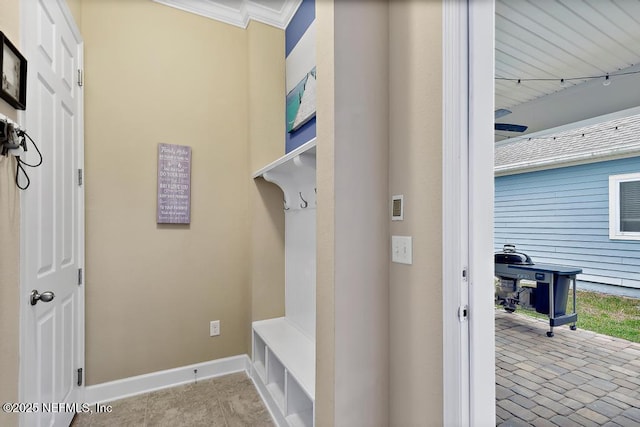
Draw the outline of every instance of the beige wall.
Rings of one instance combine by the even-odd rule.
[[[389,270],[388,140],[389,103],[388,98],[388,5],[384,2],[324,2],[317,2],[319,95],[318,106],[318,273],[317,298],[318,321],[317,336],[317,426],[387,426],[389,419]]]
[[[82,19],[81,11],[82,7],[82,0],[66,0],[67,5],[79,29],[80,27],[81,29]]]
[[[260,128],[248,129],[250,108],[263,113],[272,92],[249,99],[250,32],[254,32],[266,54],[282,51],[283,36],[264,29],[244,30],[144,0],[83,0],[81,11],[82,32],[85,42],[85,110],[87,277],[86,335],[87,381],[88,385],[248,352],[251,310],[251,230],[250,200],[256,196],[250,177],[250,154],[261,161],[266,154],[249,149],[249,140],[259,143]],[[192,146],[191,225],[155,225],[157,144],[161,142]],[[221,320],[221,337],[209,338],[209,320]],[[272,75],[284,64],[271,57],[276,71],[268,69],[263,58],[255,60]],[[266,86],[274,85],[269,76],[260,83]]]
[[[19,342],[19,294],[20,198],[19,191],[14,183],[15,165],[15,158],[0,157],[0,338],[0,402],[18,402]],[[19,0],[0,0],[0,29],[14,44],[20,48],[19,11]],[[17,116],[16,110],[4,101],[0,99],[0,113],[15,120]],[[0,410],[0,425],[16,425],[18,418],[16,414],[7,414]]]
[[[318,294],[316,421],[319,426],[342,425],[386,425],[399,426],[442,425],[442,267],[441,226],[442,63],[441,6],[439,1],[393,1],[387,6],[379,2],[343,2],[324,0],[316,3],[318,34],[318,71],[322,78],[318,80]],[[390,263],[390,235],[413,235],[413,266]],[[392,194],[405,194],[405,221],[390,222],[390,199]]]
[[[390,280],[391,415],[392,425],[403,426],[424,425],[428,416],[428,425],[442,425],[442,245],[442,58],[442,13],[440,1],[391,2],[390,7],[390,107],[389,198],[394,194],[404,194],[404,221],[391,222],[391,235],[413,235],[413,266],[391,263]]]
[[[285,74],[285,48],[284,31],[252,21],[248,27],[249,77],[249,161],[251,174],[284,154]],[[251,254],[251,280],[252,288],[251,311],[251,321],[284,316],[284,291],[285,287],[284,258],[284,228],[283,193],[276,185],[266,182],[262,178],[253,180],[248,173],[246,179],[250,180]]]
[[[20,194],[14,182],[15,176],[16,158],[0,156],[0,286],[0,351],[0,402],[18,402],[19,342],[19,286],[20,216]],[[17,422],[17,416],[0,411],[0,425],[12,425]],[[0,6],[0,14],[4,10]]]

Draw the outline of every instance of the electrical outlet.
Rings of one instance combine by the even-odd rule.
[[[216,336],[220,335],[220,320],[210,321],[210,336]]]

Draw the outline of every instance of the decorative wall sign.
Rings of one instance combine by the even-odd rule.
[[[293,132],[316,115],[316,67],[313,67],[299,83],[287,94],[286,101],[287,132]]]
[[[190,224],[190,189],[191,167],[191,147],[187,146],[160,143],[158,146],[158,152],[157,223],[184,224]]]
[[[2,73],[0,88],[0,97],[17,109],[24,110],[26,107],[26,90],[27,62],[17,49],[6,37],[4,33],[0,32],[0,69]]]

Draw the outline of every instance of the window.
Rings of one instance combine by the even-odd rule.
[[[640,173],[609,176],[609,235],[611,239],[640,240]]]

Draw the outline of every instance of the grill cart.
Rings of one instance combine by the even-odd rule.
[[[499,280],[496,290],[496,300],[505,307],[507,311],[512,312],[516,310],[517,305],[524,305],[533,306],[537,312],[548,315],[550,329],[547,333],[547,337],[553,337],[553,327],[571,323],[570,328],[575,331],[577,322],[576,303],[576,275],[581,273],[582,269],[574,267],[550,264],[535,264],[528,255],[516,251],[515,245],[509,244],[504,246],[503,251],[494,254],[495,275]],[[572,281],[572,312],[566,314],[566,307],[569,288]],[[535,286],[521,286],[520,280],[536,282]]]

